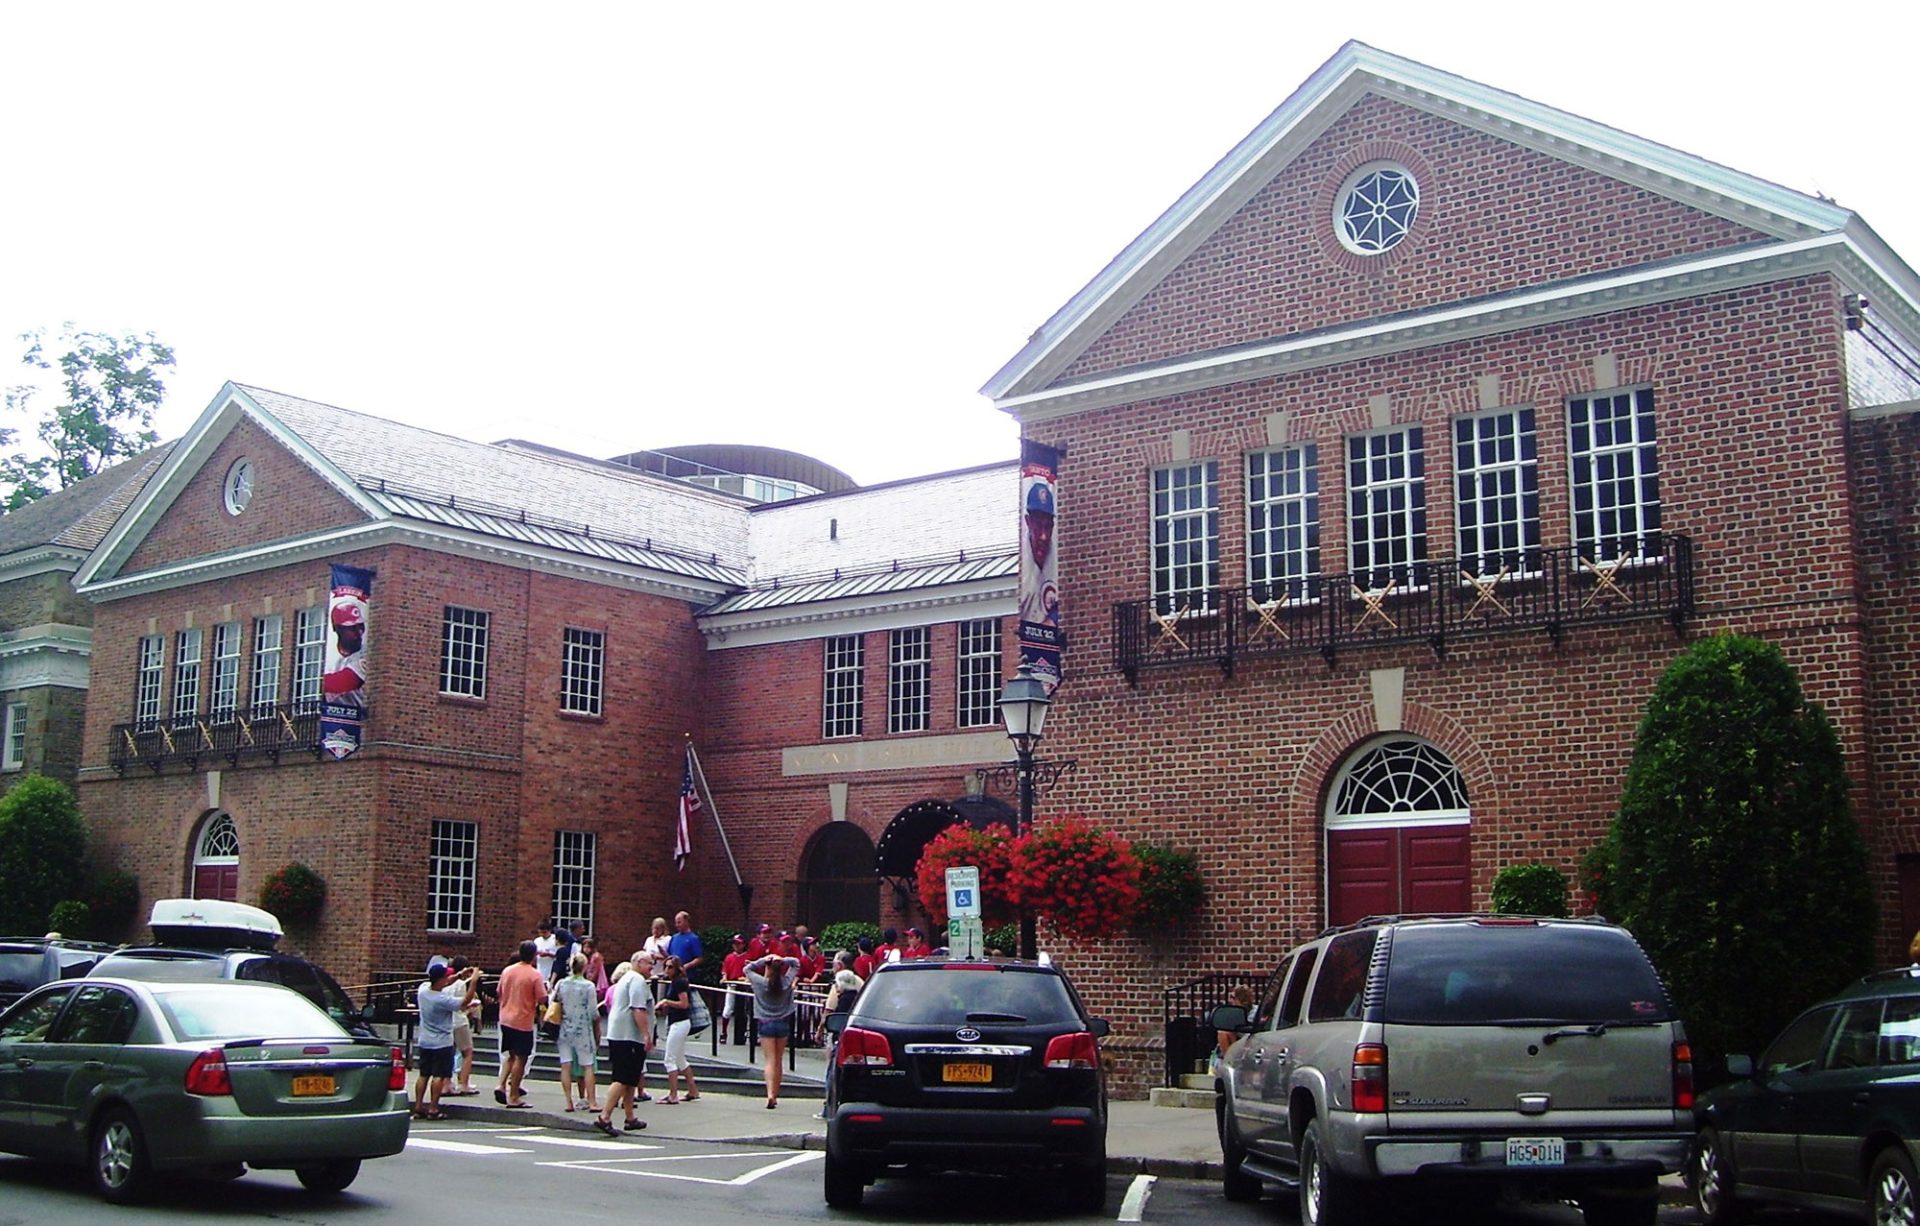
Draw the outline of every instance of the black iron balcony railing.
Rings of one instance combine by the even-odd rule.
[[[1677,628],[1695,611],[1692,540],[1678,533],[1654,533],[1610,552],[1570,547],[1532,549],[1467,558],[1438,558],[1358,572],[1323,574],[1252,587],[1207,589],[1181,598],[1125,602],[1113,606],[1114,664],[1133,683],[1140,668],[1208,661],[1231,673],[1237,659],[1318,653],[1331,665],[1340,652],[1359,647],[1418,642],[1443,655],[1450,642],[1493,634],[1544,630],[1556,641],[1570,627],[1667,617]]]
[[[192,721],[153,721],[116,724],[112,730],[111,766],[123,775],[129,765],[143,765],[158,773],[170,765],[182,765],[188,770],[198,770],[203,762],[236,765],[244,757],[264,757],[277,761],[282,753],[293,751],[321,752],[318,706],[308,704],[251,711],[196,716]]]

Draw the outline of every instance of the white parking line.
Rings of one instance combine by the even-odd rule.
[[[744,1187],[766,1176],[825,1156],[821,1151],[803,1151],[796,1153],[775,1151],[768,1153],[719,1153],[672,1155],[638,1158],[616,1165],[621,1160],[597,1159],[545,1162],[538,1164],[578,1170],[590,1170],[727,1187]],[[658,1168],[657,1164],[706,1160],[735,1160],[757,1157],[773,1157],[786,1153],[784,1159],[728,1179],[674,1173]]]
[[[405,1147],[409,1149],[422,1149],[470,1155],[524,1154],[534,1152],[527,1149],[430,1138],[415,1134],[409,1136]]]
[[[1142,1221],[1148,1199],[1157,1177],[1150,1175],[1140,1174],[1132,1181],[1124,1198],[1117,1222],[1136,1223]]]
[[[546,1135],[533,1135],[515,1138],[516,1140],[602,1151],[625,1151],[638,1149],[655,1150],[663,1146],[627,1140],[607,1140]]]

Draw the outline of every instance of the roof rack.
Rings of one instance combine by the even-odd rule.
[[[1573,917],[1480,911],[1461,912],[1426,912],[1381,914],[1368,916],[1345,924],[1325,927],[1312,939],[1363,928],[1412,921],[1477,920],[1541,920],[1563,923],[1601,924],[1613,927],[1613,922],[1599,915]]]

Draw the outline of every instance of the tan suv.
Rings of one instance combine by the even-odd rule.
[[[1655,969],[1628,932],[1604,921],[1491,916],[1381,917],[1323,933],[1285,958],[1252,1016],[1231,1005],[1214,1011],[1213,1025],[1243,1034],[1219,1065],[1215,1093],[1228,1199],[1253,1200],[1267,1181],[1297,1188],[1303,1226],[1391,1221],[1384,1199],[1403,1191],[1490,1198],[1503,1194],[1578,1201],[1589,1226],[1650,1226],[1657,1219],[1657,1177],[1682,1169],[1689,1147],[1693,1093],[1690,1049]]]

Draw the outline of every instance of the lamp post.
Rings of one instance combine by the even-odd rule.
[[[1019,802],[1018,835],[1029,834],[1032,828],[1035,791],[1035,749],[1042,736],[1050,698],[1043,683],[1034,675],[1031,664],[1023,662],[1001,692],[999,704],[1005,726],[1016,753]],[[1037,958],[1036,920],[1030,909],[1023,909],[1020,924],[1020,958],[1031,961]]]

